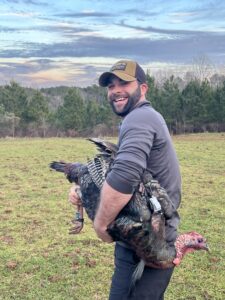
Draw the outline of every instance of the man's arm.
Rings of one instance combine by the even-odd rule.
[[[105,181],[103,187],[102,187],[100,204],[94,220],[94,228],[99,238],[100,238],[104,241],[109,243],[112,242],[112,239],[106,231],[108,225],[113,221],[114,221],[118,214],[127,203],[128,203],[132,196],[132,194],[125,194],[121,193],[114,189]]]

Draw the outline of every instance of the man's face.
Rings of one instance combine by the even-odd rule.
[[[120,79],[116,77],[113,77],[108,85],[108,98],[114,112],[118,115],[123,117],[127,115],[139,101],[142,97],[141,89],[140,86],[137,81],[127,82]]]

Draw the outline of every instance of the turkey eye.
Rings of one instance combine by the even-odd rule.
[[[198,243],[202,243],[203,241],[203,239],[202,238],[198,238]]]

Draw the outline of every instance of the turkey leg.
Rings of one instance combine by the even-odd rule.
[[[84,221],[83,214],[83,208],[82,204],[77,204],[77,210],[75,211],[75,215],[73,221],[72,219],[73,227],[69,229],[69,234],[78,234],[82,230]],[[81,197],[81,192],[79,187],[75,187],[77,188],[75,190],[79,197],[80,199]]]

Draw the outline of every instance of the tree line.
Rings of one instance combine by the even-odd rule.
[[[90,86],[85,88],[69,87],[59,87],[43,89],[35,89],[23,87],[13,81],[4,86],[0,86],[0,137],[13,136],[65,136],[116,135],[120,119],[114,115],[107,100],[107,94],[105,89],[96,85]],[[225,80],[213,86],[210,81],[206,79],[201,80],[197,78],[192,78],[184,84],[179,77],[171,76],[163,81],[160,85],[153,76],[147,74],[147,82],[149,87],[147,98],[155,109],[163,115],[171,132],[175,134],[188,132],[219,131],[225,131]]]

